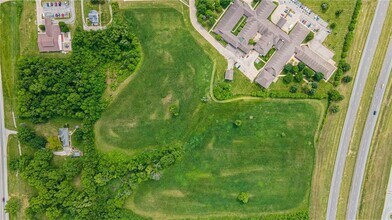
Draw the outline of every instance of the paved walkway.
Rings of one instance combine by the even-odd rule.
[[[225,57],[228,62],[228,67],[229,69],[233,67],[237,59],[236,55],[224,47],[211,35],[209,33],[202,25],[198,23],[197,19],[195,3],[195,0],[189,0],[190,15],[190,19],[193,26],[216,50],[223,56]]]

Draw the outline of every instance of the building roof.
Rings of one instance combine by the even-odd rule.
[[[70,142],[69,137],[69,129],[67,128],[60,128],[59,131],[59,138],[62,143],[62,146],[65,147],[69,147]]]
[[[38,36],[38,45],[40,52],[52,52],[61,51],[60,45],[61,39],[61,33],[59,25],[55,24],[53,24],[51,19],[49,18],[45,18],[45,32],[43,33],[39,33]]]
[[[88,15],[88,18],[90,21],[91,22],[94,24],[97,24],[99,21],[99,13],[95,10],[91,10]]]
[[[262,55],[266,55],[270,49],[274,46],[277,50],[263,69],[255,79],[256,83],[267,89],[283,69],[284,66],[294,55],[315,71],[323,72],[326,79],[330,77],[336,69],[334,65],[325,60],[306,46],[300,46],[310,31],[306,26],[298,22],[289,34],[280,29],[286,22],[286,18],[281,18],[276,25],[267,19],[275,9],[276,5],[270,0],[262,0],[258,7],[254,10],[246,3],[239,0],[234,0],[234,2],[226,12],[214,29],[214,33],[221,35],[226,42],[235,48],[247,53],[253,49]],[[242,16],[247,16],[246,24],[236,36],[231,32]],[[257,33],[261,33],[256,45],[249,45],[249,40],[254,38]]]
[[[226,70],[225,76],[225,80],[227,80],[232,81],[233,79],[234,71],[231,69],[227,69],[229,70]]]
[[[296,48],[296,53],[295,57],[303,62],[312,69],[317,72],[320,72],[324,74],[324,78],[327,80],[329,79],[336,69],[336,67],[332,64],[324,59],[319,55],[313,51],[308,47],[304,45]]]

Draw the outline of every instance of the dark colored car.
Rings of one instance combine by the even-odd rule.
[[[376,115],[377,111],[375,111],[374,110],[373,115]]]

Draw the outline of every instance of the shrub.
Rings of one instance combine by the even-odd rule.
[[[233,0],[220,0],[220,4],[222,8],[226,8],[232,1]]]
[[[12,197],[12,198],[8,200],[5,207],[5,211],[10,214],[15,214],[19,211],[20,207],[20,200],[15,197]]]
[[[329,109],[330,112],[334,114],[335,113],[339,112],[340,110],[339,106],[337,105],[331,105]]]
[[[39,25],[39,29],[44,32],[45,30],[45,25],[41,25],[43,24]]]
[[[294,78],[295,78],[296,83],[297,82],[301,82],[302,81],[304,77],[303,73],[297,73]]]
[[[312,96],[315,95],[316,91],[316,89],[312,88],[308,91],[308,95]]]
[[[299,62],[297,66],[298,66],[299,71],[300,71],[304,70],[306,66],[303,62]]]
[[[311,31],[306,37],[303,42],[304,43],[306,43],[314,39],[314,33]]]
[[[336,25],[336,23],[331,23],[329,27],[332,29],[335,29]]]
[[[237,119],[237,120],[234,121],[234,125],[237,127],[240,127],[242,125],[242,121]]]
[[[295,73],[299,73],[299,67],[297,66],[293,66],[292,68],[292,72]]]
[[[240,202],[244,204],[248,203],[249,199],[249,193],[245,192],[241,192],[238,196],[237,198]]]
[[[179,116],[179,108],[175,105],[173,105],[169,107],[169,111],[172,115],[176,117]]]
[[[342,80],[344,83],[348,83],[352,81],[353,78],[350,76],[344,76],[342,79]]]
[[[284,67],[284,71],[286,74],[292,72],[293,68],[292,64],[286,64]]]
[[[294,85],[290,87],[290,92],[292,93],[296,93],[298,90],[298,85]]]
[[[223,100],[231,98],[233,96],[232,92],[231,88],[232,90],[231,84],[230,84],[226,82],[220,82],[215,86],[213,90],[214,94],[215,97],[220,100]]]
[[[305,67],[303,71],[304,74],[309,80],[312,76],[313,78],[314,72],[314,71],[307,67]]]
[[[350,70],[351,69],[351,65],[349,64],[344,60],[340,60],[338,64],[338,68],[342,70],[344,72],[346,72]]]
[[[218,34],[216,36],[215,34],[215,39],[219,41],[223,40],[222,39],[222,36]]]
[[[340,94],[337,90],[334,89],[330,91],[329,90],[328,95],[329,101],[333,101],[335,102],[340,101],[344,99],[344,96]]]
[[[292,82],[294,77],[293,76],[292,74],[287,74],[287,75],[283,77],[283,79],[284,83],[288,84]]]
[[[318,87],[318,83],[316,82],[312,82],[310,83],[312,88],[317,89]]]
[[[65,32],[63,33],[69,32],[69,29],[66,23],[64,22],[59,22],[59,24],[61,32]]]
[[[326,12],[328,10],[329,6],[330,5],[326,2],[325,2],[321,4],[321,8],[323,12]]]
[[[324,78],[324,74],[320,72],[319,72],[315,73],[315,75],[313,77],[314,80],[318,82],[322,80]]]
[[[256,45],[256,41],[255,43],[254,39],[249,39],[249,40],[248,44],[251,45]]]
[[[335,11],[335,16],[338,17],[342,14],[343,10],[341,9]]]

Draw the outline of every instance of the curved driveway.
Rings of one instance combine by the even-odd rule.
[[[362,95],[369,72],[370,68],[376,49],[388,8],[389,2],[388,0],[380,0],[378,3],[363,52],[356,77],[355,78],[354,86],[351,95],[348,111],[347,111],[343,129],[341,135],[339,146],[336,158],[330,191],[327,212],[327,220],[336,219],[337,209],[339,199],[341,183],[342,181],[346,158],[356,118]]]

